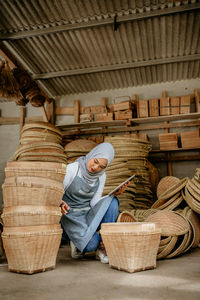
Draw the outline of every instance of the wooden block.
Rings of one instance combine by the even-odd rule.
[[[163,150],[171,150],[178,149],[178,134],[176,133],[167,133],[165,134],[159,134],[159,139],[160,149]]]
[[[147,141],[148,141],[148,135],[146,133],[142,133],[140,132],[138,133],[132,133],[131,132],[130,137],[136,139],[141,139]]]
[[[123,111],[115,111],[114,116],[115,116],[115,120],[123,120],[132,119],[132,110],[127,110]]]
[[[164,97],[166,98],[161,98],[160,101],[160,116],[170,115],[170,98],[168,97]]]
[[[159,99],[149,99],[149,115],[152,117],[159,116]]]
[[[113,109],[114,113],[115,111],[126,110],[130,110],[132,109],[132,105],[131,101],[122,101],[124,102],[114,103],[113,105]]]
[[[180,98],[178,97],[171,97],[170,102],[170,115],[179,114],[180,112]]]
[[[88,114],[81,114],[80,117],[80,123],[83,123],[90,122],[94,121],[94,115],[90,113]]]
[[[137,104],[138,108],[138,117],[140,118],[144,118],[149,116],[148,107],[148,100],[139,100]]]
[[[95,114],[106,113],[107,111],[106,107],[102,105],[96,105],[98,106],[94,106],[82,107],[81,112],[81,113],[85,114],[86,113],[91,113]]]
[[[186,114],[190,113],[190,95],[186,95],[188,96],[181,96],[180,99],[180,114]]]
[[[111,112],[112,113],[108,113],[96,114],[96,121],[109,121],[113,120],[113,113]]]
[[[199,129],[198,131],[182,132],[181,132],[180,136],[181,134],[181,140],[182,148],[199,148],[200,146],[200,140]]]

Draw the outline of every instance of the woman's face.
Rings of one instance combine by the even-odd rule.
[[[103,158],[93,158],[89,160],[87,164],[87,168],[90,173],[96,173],[101,171],[105,168],[106,168],[108,161],[107,159]]]

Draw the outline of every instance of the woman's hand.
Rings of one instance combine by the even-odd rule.
[[[114,193],[114,196],[120,195],[121,194],[125,191],[126,187],[130,184],[130,180],[129,182],[123,185],[119,190]]]
[[[60,208],[61,206],[61,213],[64,215],[66,215],[67,211],[71,210],[70,209],[69,205],[64,201],[62,199],[61,203]]]

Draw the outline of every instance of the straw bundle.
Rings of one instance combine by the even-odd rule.
[[[2,61],[0,65],[0,97],[4,98],[9,101],[17,101],[23,98],[22,94],[21,94],[19,85],[14,76],[13,75],[12,71],[7,61]]]
[[[112,137],[108,136],[103,140],[106,142],[110,142],[113,146],[115,150],[115,157],[112,163],[107,169],[107,178],[104,193],[105,195],[110,188],[114,188],[117,184],[118,180],[122,182],[124,180],[128,177],[135,173],[140,176],[136,180],[132,181],[123,194],[118,196],[120,203],[120,211],[129,210],[135,208],[149,208],[152,204],[153,200],[152,185],[151,187],[149,168],[147,164],[147,159],[151,146],[148,141],[138,139],[119,136]]]
[[[43,106],[46,99],[42,94],[39,87],[36,82],[32,80],[29,74],[24,70],[22,70],[18,68],[14,68],[13,70],[13,74],[20,87],[20,90],[26,102],[25,104],[29,102],[34,106],[37,107]]]
[[[59,225],[43,225],[41,226],[13,227],[5,227],[2,235],[3,243],[5,250],[8,262],[8,267],[9,271],[20,273],[31,274],[39,272],[43,272],[49,270],[54,269],[56,264],[56,259],[59,248],[61,237],[62,231]]]
[[[158,227],[155,223],[146,223],[144,222],[140,223],[134,222],[132,223],[106,223],[102,224],[102,227],[100,232],[104,243],[109,260],[109,266],[116,269],[131,272],[129,273],[150,269],[156,268],[156,257],[160,240],[160,231]]]

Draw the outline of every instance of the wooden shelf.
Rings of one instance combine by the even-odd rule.
[[[144,118],[140,118],[130,119],[131,123],[141,124],[142,123],[153,123],[173,121],[188,120],[192,119],[196,119],[200,118],[200,113],[198,112],[194,112],[196,113],[183,114],[179,114],[166,116],[150,117]]]
[[[196,151],[200,150],[200,147],[195,147],[197,148],[182,148],[167,150],[155,149],[150,151],[150,153],[154,153],[169,152],[173,152],[188,151],[194,151],[192,150]]]

